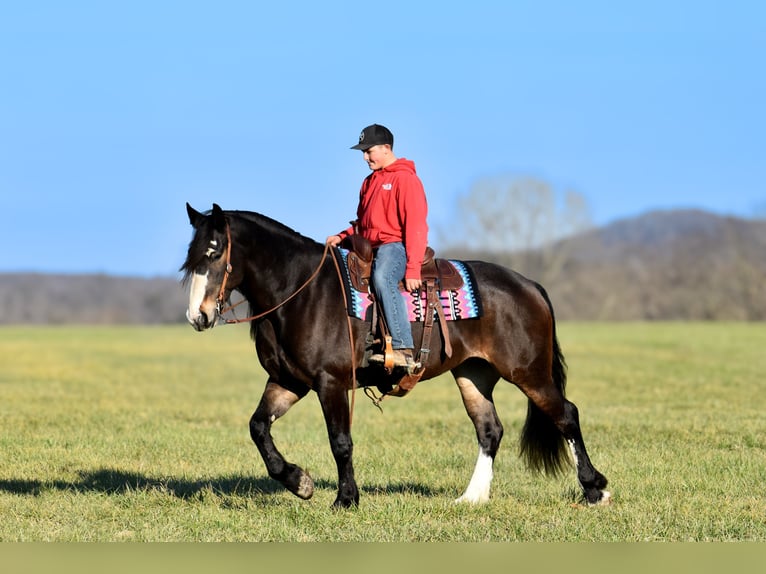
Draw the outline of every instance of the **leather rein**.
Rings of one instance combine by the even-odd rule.
[[[288,297],[273,307],[261,313],[241,319],[235,318],[227,320],[223,315],[245,301],[244,299],[232,305],[225,306],[225,291],[229,277],[233,270],[231,263],[231,247],[232,243],[230,225],[227,218],[226,223],[227,247],[226,252],[226,265],[224,275],[216,302],[216,310],[219,317],[227,324],[235,324],[254,321],[262,318],[277,310],[295,297],[317,277],[328,255],[330,246],[326,243],[320,262],[309,278]],[[351,352],[352,390],[350,409],[350,425],[352,421],[355,401],[355,392],[357,387],[355,357],[356,355],[350,316],[346,312],[350,348]],[[345,289],[343,287],[343,278],[337,259],[332,257],[339,281],[340,288],[344,302],[344,309],[348,307]]]

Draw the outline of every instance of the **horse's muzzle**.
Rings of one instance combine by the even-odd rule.
[[[217,324],[218,315],[214,313],[212,317],[208,317],[206,313],[201,311],[193,317],[187,308],[186,315],[187,319],[194,329],[199,332],[213,327]]]

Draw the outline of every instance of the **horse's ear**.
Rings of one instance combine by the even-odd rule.
[[[197,211],[187,202],[186,205],[187,212],[191,225],[196,229],[205,217],[203,214]]]
[[[213,208],[211,214],[213,225],[215,230],[223,232],[225,229],[226,221],[225,216],[223,211],[217,203],[213,203]]]

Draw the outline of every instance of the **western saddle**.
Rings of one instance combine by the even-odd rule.
[[[421,346],[415,358],[420,365],[416,370],[403,376],[395,386],[385,394],[395,396],[404,396],[415,386],[422,376],[426,368],[425,364],[429,356],[431,337],[435,318],[438,318],[442,333],[444,354],[450,358],[452,351],[445,316],[439,297],[439,290],[459,290],[463,285],[462,277],[452,263],[448,260],[434,257],[434,250],[427,246],[421,272],[421,278],[426,295],[426,308]],[[360,235],[352,234],[344,239],[341,246],[349,251],[347,261],[350,278],[353,288],[364,293],[369,293],[373,298],[370,345],[380,341],[384,349],[385,362],[384,367],[389,374],[393,371],[391,340],[387,327],[379,310],[379,304],[370,291],[371,271],[374,255],[370,242]],[[379,341],[375,339],[375,330],[377,326],[381,336]]]

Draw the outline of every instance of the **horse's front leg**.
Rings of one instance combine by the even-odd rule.
[[[250,434],[265,463],[269,476],[280,482],[292,493],[303,499],[309,499],[314,493],[314,483],[310,476],[302,469],[296,465],[287,462],[275,446],[271,433],[271,427],[274,422],[283,415],[306,394],[297,394],[275,383],[270,379],[265,389],[260,402],[250,421]]]
[[[352,459],[353,447],[350,429],[350,416],[348,396],[346,390],[340,381],[326,376],[317,386],[317,391],[327,428],[332,452],[337,465],[338,475],[338,494],[332,506],[346,508],[359,505],[359,493],[355,479]]]

